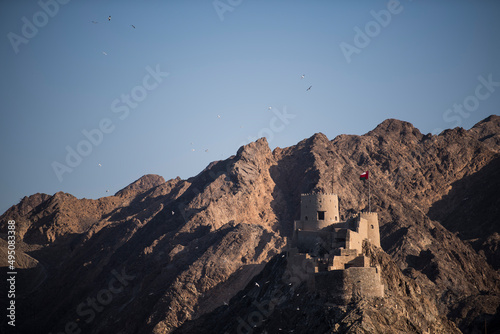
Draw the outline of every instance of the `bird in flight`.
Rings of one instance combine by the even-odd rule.
[[[217,115],[217,118],[221,118],[221,116],[219,115]]]
[[[102,51],[103,55],[107,56],[107,53],[103,51],[103,53]]]
[[[272,107],[270,106],[269,105],[268,110],[272,110]]]
[[[261,287],[260,286],[256,281],[255,284],[257,287]]]
[[[103,166],[99,163],[98,166],[101,167]]]
[[[308,91],[312,88],[312,85],[310,86],[305,90]]]
[[[108,16],[108,21],[112,20],[111,19],[111,16]]]
[[[130,25],[135,29],[136,27],[134,25]]]
[[[301,77],[302,80],[305,76],[304,73]]]
[[[98,24],[98,22],[93,20],[91,22],[94,24]]]

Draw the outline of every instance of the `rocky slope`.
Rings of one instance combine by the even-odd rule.
[[[53,195],[38,194],[26,197],[1,216],[0,233],[5,233],[7,220],[16,219],[21,255],[18,304],[19,330],[25,333],[61,332],[77,329],[91,333],[126,333],[261,332],[332,333],[476,333],[500,331],[500,318],[497,311],[500,304],[499,239],[500,226],[498,216],[500,193],[497,177],[500,158],[500,116],[490,116],[469,130],[458,128],[445,131],[438,136],[424,135],[410,123],[389,119],[363,136],[341,135],[331,140],[322,134],[317,134],[290,147],[271,151],[264,138],[239,149],[235,156],[212,163],[198,175],[187,180],[177,178],[166,181],[158,175],[146,175],[114,195],[96,200],[78,199],[64,192]],[[333,190],[339,194],[341,215],[345,220],[366,207],[366,185],[358,176],[366,169],[371,173],[372,210],[378,212],[381,223],[382,250],[366,244],[365,251],[382,268],[387,297],[382,300],[361,300],[349,305],[335,305],[312,294],[299,281],[292,285],[285,279],[282,253],[292,232],[293,220],[298,218],[300,193]],[[248,318],[264,302],[262,322],[248,328]]]
[[[222,306],[211,313],[184,324],[174,333],[314,333],[461,333],[456,325],[440,313],[433,298],[425,293],[415,280],[416,272],[403,273],[389,255],[379,248],[365,243],[364,252],[371,260],[373,265],[378,265],[382,270],[382,280],[387,289],[385,298],[366,299],[360,298],[346,305],[340,305],[320,294],[311,293],[299,279],[286,270],[286,257],[285,253],[272,259],[264,269],[245,289],[232,299],[228,305]]]

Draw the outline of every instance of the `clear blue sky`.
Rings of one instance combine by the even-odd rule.
[[[500,83],[500,1],[441,1],[405,0],[388,6],[386,1],[157,1],[72,1],[54,6],[54,0],[46,0],[49,16],[36,1],[5,0],[0,3],[1,58],[0,185],[0,212],[4,211],[24,196],[39,192],[51,194],[62,190],[81,198],[95,198],[110,195],[145,174],[154,173],[169,179],[178,176],[185,178],[195,175],[211,162],[233,155],[240,145],[260,135],[267,135],[271,148],[289,146],[320,131],[331,139],[340,134],[364,134],[388,117],[411,122],[424,133],[460,126],[467,128],[489,115],[499,113],[500,87],[479,87],[480,100],[475,94],[481,82],[478,77]],[[71,167],[66,163],[67,147],[89,153],[82,131],[99,128],[100,122],[107,122],[102,139],[94,131],[96,145],[90,144],[91,152]],[[472,111],[460,112],[446,109],[465,102]],[[54,161],[71,169],[57,176],[54,170]],[[341,45],[357,49],[346,58]],[[157,69],[165,73],[155,79],[148,73]],[[277,118],[286,111],[295,118]],[[372,11],[380,15],[378,24]],[[369,44],[358,31],[370,38]],[[37,32],[29,29],[34,22]]]

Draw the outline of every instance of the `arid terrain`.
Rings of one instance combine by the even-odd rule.
[[[1,216],[0,227],[2,252],[6,253],[7,220],[15,220],[17,230],[17,332],[22,333],[119,333],[460,333],[500,333],[500,116],[490,116],[469,130],[458,128],[443,131],[440,135],[423,134],[409,123],[393,119],[386,120],[364,135],[340,135],[331,140],[320,132],[290,147],[271,150],[265,138],[241,147],[236,154],[225,160],[213,162],[197,175],[186,180],[178,178],[167,180],[157,175],[145,175],[113,195],[95,200],[77,198],[68,193],[36,194],[25,197]],[[379,212],[381,249],[365,243],[364,251],[382,270],[386,298],[356,300],[346,305],[338,305],[308,290],[298,277],[286,272],[286,247],[292,233],[294,219],[299,219],[300,193],[335,191],[339,196],[341,218],[348,219],[367,207],[367,182],[358,178],[367,169],[370,173],[372,211]],[[6,257],[2,256],[0,264],[6,270]],[[8,327],[4,316],[2,328]]]

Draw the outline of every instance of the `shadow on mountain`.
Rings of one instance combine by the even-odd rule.
[[[500,232],[499,218],[500,214],[500,157],[497,157],[476,173],[464,177],[453,183],[450,192],[432,205],[428,212],[428,216],[433,220],[437,220],[450,231],[457,232],[462,240],[468,240],[475,249],[484,253],[490,263],[496,269],[500,269],[499,256],[499,238],[491,238],[494,234]]]

